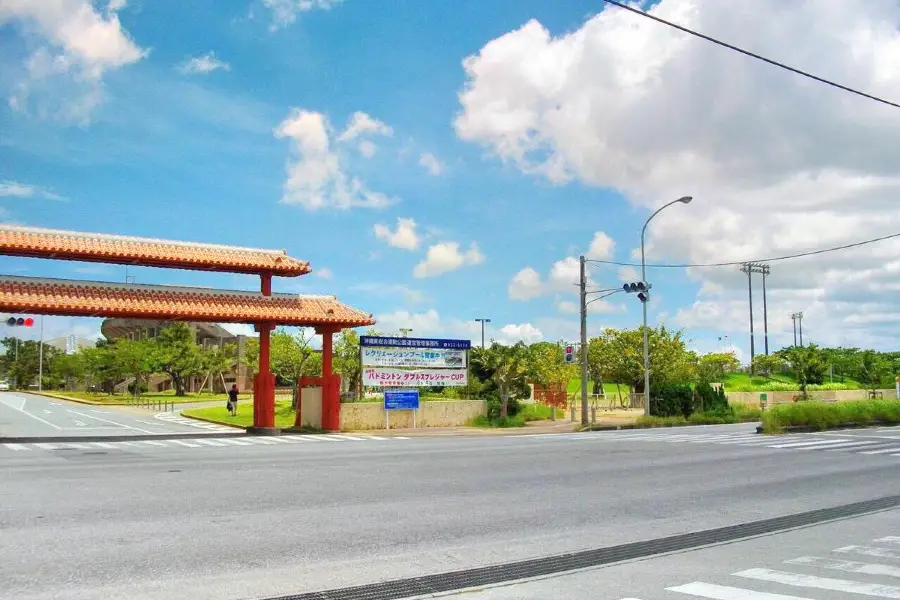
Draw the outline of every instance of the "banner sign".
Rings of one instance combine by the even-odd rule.
[[[363,386],[390,387],[429,387],[433,386],[454,387],[467,386],[467,371],[463,369],[427,369],[405,370],[390,368],[376,368],[368,367],[363,369]]]
[[[445,339],[415,338],[395,337],[373,336],[360,336],[360,344],[364,347],[396,347],[425,348],[446,349],[467,350],[471,348],[471,340]]]
[[[386,390],[384,393],[384,410],[417,410],[419,407],[419,390],[412,390],[398,389],[396,390]]]
[[[460,368],[466,368],[466,352],[462,350],[428,349],[384,347],[362,347],[362,365],[367,366],[400,367]]]

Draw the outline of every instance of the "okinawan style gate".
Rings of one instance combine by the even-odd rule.
[[[333,335],[344,328],[373,325],[372,315],[343,304],[333,296],[315,296],[272,293],[272,276],[296,277],[311,272],[309,263],[288,256],[286,252],[229,246],[0,225],[0,255],[259,275],[261,292],[251,292],[172,286],[91,282],[72,280],[0,276],[0,311],[62,316],[109,317],[183,321],[253,324],[259,334],[259,368],[254,381],[254,423],[251,430],[257,433],[275,433],[275,378],[270,369],[270,333],[278,325],[313,327],[323,338],[322,425],[325,430],[340,430],[340,379],[332,373]]]

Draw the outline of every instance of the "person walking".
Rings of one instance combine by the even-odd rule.
[[[238,397],[239,391],[237,385],[233,384],[231,388],[228,392],[228,400],[227,407],[232,417],[236,417]]]

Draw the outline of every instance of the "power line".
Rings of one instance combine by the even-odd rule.
[[[733,261],[726,262],[712,263],[668,264],[646,264],[646,268],[694,268],[735,266],[747,263],[766,263],[787,260],[848,249],[900,237],[900,233],[893,234],[834,247],[781,256],[762,259]],[[641,267],[641,263],[634,263],[604,260],[586,259],[586,262],[623,266]]]
[[[761,61],[844,91],[893,107],[900,108],[900,104],[869,94],[812,74],[760,55],[679,25],[620,2],[613,0],[602,0],[605,2],[689,34]]]

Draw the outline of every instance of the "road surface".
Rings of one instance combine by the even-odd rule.
[[[0,437],[71,437],[191,434],[237,432],[234,428],[207,424],[175,415],[158,414],[153,411],[136,408],[98,406],[62,401],[43,396],[18,392],[0,392]]]
[[[367,436],[330,436],[220,444],[160,445],[110,443],[105,446],[0,449],[0,598],[22,600],[126,597],[137,600],[265,598],[463,569],[656,538],[900,494],[899,459],[893,452],[862,454],[876,445],[827,447],[834,436],[800,436],[789,440],[814,443],[785,449],[761,446],[746,425],[653,432],[603,432],[571,435],[386,439]],[[673,597],[663,589],[699,578],[713,583],[722,581],[692,567],[669,579],[648,579],[647,597]],[[742,567],[775,567],[750,553]],[[900,454],[900,439],[893,437],[876,447],[894,446]],[[867,543],[867,534],[840,544]],[[620,597],[603,593],[572,598]],[[894,430],[881,430],[880,437],[891,438]],[[896,529],[882,528],[883,535],[899,534]],[[722,562],[723,574],[737,568]]]

